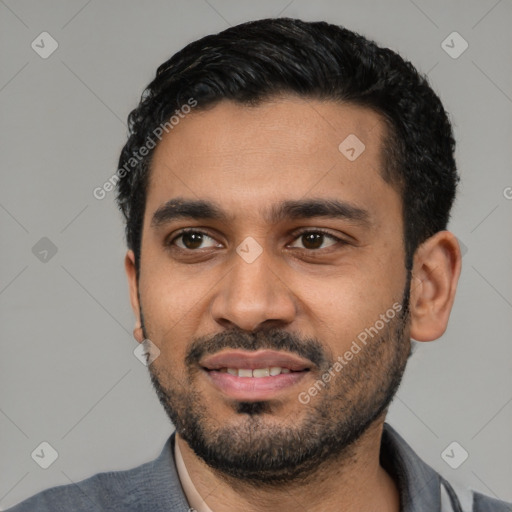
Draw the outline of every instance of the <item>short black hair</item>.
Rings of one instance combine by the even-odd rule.
[[[147,187],[155,143],[154,138],[162,124],[172,129],[169,119],[194,101],[194,110],[211,107],[223,100],[230,100],[245,105],[256,105],[275,96],[290,94],[312,99],[329,100],[370,108],[382,118],[387,128],[382,175],[386,181],[396,186],[402,197],[406,267],[410,270],[415,249],[430,236],[446,228],[459,179],[454,158],[455,143],[450,122],[439,98],[430,86],[426,77],[418,72],[413,65],[395,52],[345,28],[322,21],[310,22],[287,18],[271,18],[244,23],[190,43],[158,67],[155,78],[144,91],[139,104],[128,116],[129,138],[120,155],[118,171],[117,201],[126,221],[127,246],[134,251],[137,273],[139,269],[142,233]]]

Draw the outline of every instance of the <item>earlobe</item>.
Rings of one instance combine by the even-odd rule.
[[[128,281],[131,306],[136,318],[136,323],[133,332],[134,337],[140,344],[144,339],[140,316],[140,312],[138,290],[138,283],[135,262],[135,257],[132,250],[128,250],[126,254],[124,263],[125,265],[125,270]]]
[[[410,301],[411,337],[418,341],[431,341],[439,338],[445,332],[455,296],[456,289],[461,267],[461,255],[459,245],[455,236],[448,231],[441,231],[426,240],[415,252],[412,274]]]
[[[142,328],[140,324],[140,322],[137,322],[133,330],[133,334],[134,338],[137,342],[142,343],[144,340],[144,336]]]

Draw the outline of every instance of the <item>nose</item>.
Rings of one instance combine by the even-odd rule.
[[[277,271],[272,269],[270,259],[264,251],[256,260],[249,263],[237,254],[234,254],[232,269],[221,281],[217,292],[212,299],[211,312],[214,320],[225,328],[236,326],[247,331],[256,331],[263,328],[283,328],[294,320],[296,313],[296,304],[293,293],[286,283],[283,275],[279,276]]]

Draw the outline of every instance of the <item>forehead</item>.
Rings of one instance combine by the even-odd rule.
[[[212,108],[193,112],[187,115],[164,136],[156,149],[153,157],[146,206],[153,211],[174,197],[186,197],[190,199],[210,199],[227,207],[243,211],[245,216],[255,216],[266,209],[261,207],[273,200],[296,200],[309,196],[339,197],[354,204],[366,203],[373,209],[379,196],[383,206],[386,194],[397,194],[382,178],[383,158],[383,147],[386,137],[385,124],[378,114],[369,109],[348,104],[292,97],[285,97],[267,101],[255,106],[246,106],[230,101],[222,101]]]

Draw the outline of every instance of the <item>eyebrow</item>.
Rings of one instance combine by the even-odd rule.
[[[347,202],[334,199],[302,199],[300,200],[289,200],[273,205],[264,217],[267,223],[274,224],[287,220],[295,220],[322,217],[337,219],[344,219],[359,224],[370,225],[370,216],[368,211]],[[229,215],[216,203],[206,200],[190,200],[182,198],[175,198],[168,201],[154,212],[151,222],[151,227],[156,228],[179,219],[212,220],[228,223],[232,221],[234,217]]]

